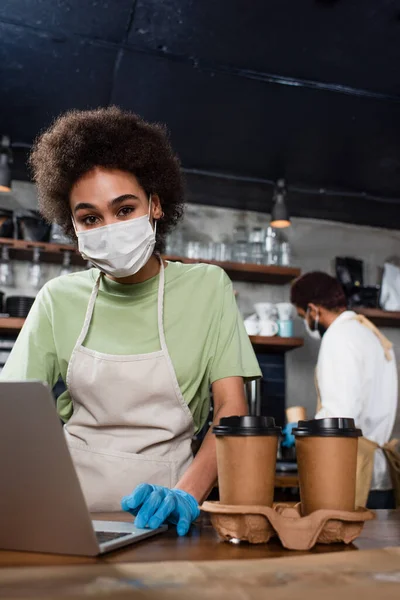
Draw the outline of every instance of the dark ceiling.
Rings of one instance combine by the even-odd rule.
[[[271,189],[268,182],[284,175],[292,186],[311,190],[306,193],[290,193],[291,213],[396,228],[400,227],[400,1],[382,0],[4,0],[0,1],[0,133],[10,134],[14,142],[28,143],[59,113],[69,108],[88,108],[113,103],[136,111],[147,119],[168,123],[172,140],[185,169],[202,172],[188,176],[192,200],[266,211],[270,206]],[[24,149],[15,150],[14,177],[26,178]],[[311,191],[322,188],[337,192],[314,195]],[[235,178],[210,177],[204,173],[229,174]]]

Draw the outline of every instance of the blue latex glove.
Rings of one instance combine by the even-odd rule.
[[[122,509],[132,514],[136,517],[135,524],[138,528],[146,528],[155,529],[165,522],[177,525],[177,532],[179,536],[183,536],[188,533],[191,523],[198,518],[200,512],[196,499],[191,495],[183,490],[175,489],[170,489],[162,486],[147,484],[141,484],[135,488],[132,494],[124,497],[121,502]]]
[[[284,438],[281,444],[281,446],[288,448],[294,447],[295,443],[295,438],[292,432],[293,428],[297,427],[297,422],[295,423],[291,423],[286,425],[286,426],[282,431],[282,433]]]

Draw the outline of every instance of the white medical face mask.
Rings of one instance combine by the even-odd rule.
[[[309,313],[309,308],[307,308],[306,316],[304,319],[304,324],[307,334],[312,338],[316,340],[321,340],[321,336],[320,332],[318,328],[319,319],[319,315],[317,312],[317,315],[314,326],[314,330],[311,330],[311,329],[307,320],[307,317]]]
[[[79,251],[83,258],[90,261],[94,265],[107,274],[116,278],[125,278],[137,273],[148,261],[154,250],[156,239],[156,222],[153,230],[150,220],[151,196],[149,202],[149,214],[142,217],[134,218],[122,223],[115,223],[85,231],[77,232]]]

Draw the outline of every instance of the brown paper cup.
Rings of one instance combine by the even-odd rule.
[[[273,500],[278,436],[251,436],[235,437],[225,436],[216,438],[218,474],[220,501],[222,504],[235,505],[255,505],[272,506]]]
[[[306,415],[306,411],[305,407],[299,406],[293,406],[295,407],[290,407],[286,409],[286,415],[287,423],[296,423],[302,420],[306,420],[307,416]]]
[[[216,445],[220,499],[221,503],[232,505],[257,505],[272,506],[274,491],[274,485],[278,440],[281,433],[281,428],[276,426],[275,421],[272,417],[260,416],[234,416],[221,418],[219,425],[213,427],[213,432],[216,436]]]
[[[319,509],[350,511],[355,510],[356,473],[358,437],[296,437],[296,452],[298,465],[302,514],[307,515]]]

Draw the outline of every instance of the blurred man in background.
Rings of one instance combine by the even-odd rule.
[[[398,380],[396,363],[391,342],[367,319],[346,308],[346,298],[339,282],[329,275],[321,272],[310,272],[294,281],[291,292],[291,302],[295,305],[298,314],[304,321],[305,328],[311,337],[321,341],[315,375],[318,401],[315,418],[336,417],[349,417],[354,419],[357,427],[361,428],[363,435],[359,444],[359,465],[362,456],[363,463],[367,468],[357,474],[357,503],[372,508],[395,508],[394,486],[399,475],[394,473],[393,445],[387,448],[396,418],[398,391]]]

